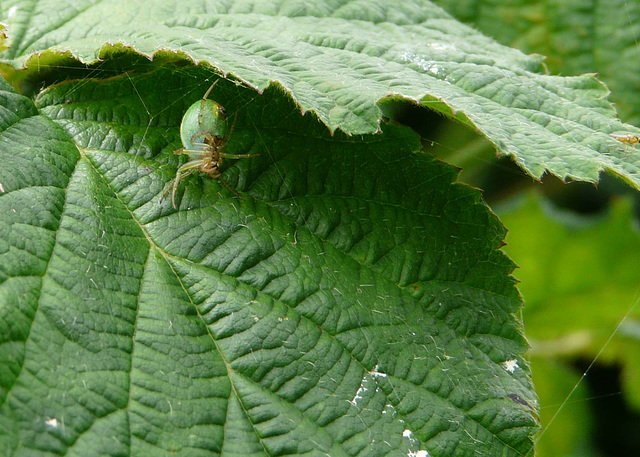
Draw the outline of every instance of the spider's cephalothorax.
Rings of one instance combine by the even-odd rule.
[[[221,181],[232,193],[241,198],[224,180],[221,175],[220,168],[224,158],[245,158],[254,157],[259,154],[248,154],[242,155],[230,154],[222,152],[232,134],[235,123],[229,128],[225,109],[215,101],[206,99],[219,80],[216,80],[204,95],[202,99],[190,106],[183,117],[180,129],[180,134],[183,147],[175,151],[174,154],[186,154],[190,159],[178,168],[176,175],[163,194],[161,201],[165,198],[169,191],[172,190],[172,205],[176,208],[175,196],[180,180],[196,171],[199,171]]]

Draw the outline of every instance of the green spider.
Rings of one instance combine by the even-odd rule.
[[[211,178],[218,179],[235,195],[242,198],[222,177],[220,170],[224,158],[230,158],[234,159],[255,157],[260,154],[230,154],[222,152],[232,134],[235,123],[235,118],[230,130],[228,126],[226,111],[220,104],[207,98],[219,80],[216,80],[207,91],[201,100],[191,105],[185,113],[181,123],[180,134],[183,147],[173,152],[178,155],[184,154],[188,155],[189,160],[178,168],[175,178],[169,184],[160,199],[161,203],[171,189],[173,207],[177,209],[175,197],[180,180],[196,171],[208,174]]]

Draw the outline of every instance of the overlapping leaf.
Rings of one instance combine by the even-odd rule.
[[[304,3],[284,1],[188,2],[153,1],[142,4],[120,0],[70,2],[63,4],[49,0],[27,3],[4,0],[2,6],[8,23],[11,49],[5,53],[5,73],[28,66],[30,70],[21,75],[10,74],[11,81],[27,78],[48,65],[70,65],[76,59],[88,63],[111,58],[126,46],[150,58],[160,51],[178,52],[197,62],[208,62],[221,73],[229,73],[261,91],[273,82],[288,92],[303,111],[313,111],[331,130],[340,129],[352,135],[378,131],[381,117],[379,102],[386,97],[402,97],[454,116],[478,129],[504,154],[512,155],[525,170],[538,179],[546,170],[562,178],[596,181],[601,170],[608,169],[640,187],[639,155],[628,153],[608,134],[635,132],[617,120],[613,108],[606,100],[607,89],[592,76],[566,78],[542,75],[539,57],[529,57],[498,44],[458,22],[426,0],[407,1],[400,4],[387,0],[371,5],[357,1]],[[52,8],[60,13],[52,17]]]
[[[627,0],[606,0],[586,3],[579,0],[568,0],[564,1],[548,0],[533,2],[525,0],[507,0],[488,2],[481,0],[436,0],[435,2],[460,20],[470,23],[484,33],[496,39],[503,44],[515,47],[526,52],[535,52],[547,56],[546,63],[552,73],[568,75],[597,72],[599,78],[605,82],[612,92],[611,96],[622,119],[631,124],[640,125],[640,80],[637,76],[640,72],[640,3]]]

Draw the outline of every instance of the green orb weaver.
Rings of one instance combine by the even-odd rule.
[[[228,125],[226,111],[220,104],[207,98],[219,80],[216,80],[206,92],[201,100],[194,103],[188,108],[183,117],[180,128],[180,134],[183,147],[173,152],[177,155],[186,154],[190,159],[178,168],[175,178],[169,183],[160,200],[161,203],[171,189],[172,193],[172,206],[177,209],[175,197],[180,180],[197,171],[207,174],[212,178],[220,180],[225,187],[238,197],[242,198],[222,177],[220,170],[224,158],[230,158],[234,159],[255,157],[260,154],[230,154],[222,152],[232,134],[236,117],[230,129]]]

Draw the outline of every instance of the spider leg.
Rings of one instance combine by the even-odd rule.
[[[237,110],[234,115],[234,119],[231,126],[230,130],[222,140],[219,146],[219,150],[225,147],[232,135],[234,128],[236,124],[237,116]]]
[[[248,158],[260,156],[260,154],[232,154],[221,152],[224,148],[228,142],[231,137],[236,123],[237,117],[237,111],[234,116],[234,120],[228,133],[224,139],[223,139],[218,147],[218,153],[219,157],[224,158],[238,159],[243,158]]]
[[[237,192],[223,179],[221,174],[217,172],[217,176],[211,176],[215,178],[216,178],[233,194],[241,200],[245,199]]]
[[[206,100],[216,84],[221,80],[219,79],[217,79],[209,88],[206,92],[203,97],[204,100]]]
[[[192,147],[188,148],[182,148],[182,153],[188,156],[190,161],[193,160],[202,160],[202,159],[206,152],[208,147],[205,143],[195,143]]]
[[[205,137],[205,140],[209,140],[209,143],[211,143],[215,137],[209,132],[206,132],[202,131],[197,133],[196,133],[192,136],[190,140],[192,144],[193,145],[198,144],[200,143],[194,143],[194,140],[201,137]]]
[[[169,192],[169,190],[172,190],[172,204],[175,210],[177,208],[175,200],[175,196],[179,183],[181,179],[188,176],[197,170],[201,164],[201,160],[194,160],[189,162],[188,162],[178,168],[175,178],[170,182],[161,197],[160,202],[163,202],[166,196]]]
[[[260,156],[260,154],[230,154],[222,152],[220,152],[219,155],[220,157],[227,158],[235,159],[248,158]]]
[[[201,105],[200,110],[198,116],[198,120],[201,132],[205,130],[203,123],[203,114],[205,107],[205,103],[207,99],[207,98],[216,84],[221,80],[217,79],[210,87],[206,92],[203,97],[201,101]]]
[[[192,160],[179,167],[176,173],[176,176],[174,180],[172,194],[172,204],[175,210],[177,207],[175,201],[175,196],[179,183],[181,179],[188,176],[198,170],[198,169],[202,162],[201,160]]]

